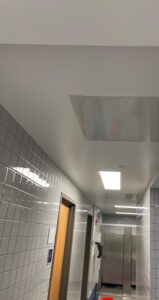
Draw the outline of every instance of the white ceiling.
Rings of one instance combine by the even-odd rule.
[[[6,0],[0,0],[0,43],[41,44],[82,45],[127,46],[159,46],[159,33],[158,35],[159,21],[158,15],[159,9],[159,0],[153,0],[78,0],[52,0],[40,0],[36,1],[30,0],[16,0],[12,1]]]
[[[150,97],[159,97],[159,47],[84,47],[78,46],[74,47],[68,46],[4,46],[0,45],[0,97],[2,105],[13,115],[55,161],[76,183],[89,197],[93,201],[108,212],[112,212],[114,203],[120,199],[120,203],[127,201],[119,194],[111,195],[110,200],[103,192],[103,187],[98,174],[98,170],[118,170],[120,166],[125,166],[122,177],[122,194],[137,194],[142,193],[159,169],[159,143],[150,143],[149,139],[144,142],[125,142],[91,141],[85,140],[70,101],[69,95],[100,96],[125,96]],[[159,133],[155,130],[155,136]]]

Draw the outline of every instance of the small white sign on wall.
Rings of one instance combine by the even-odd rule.
[[[52,226],[49,228],[48,240],[48,244],[54,244],[55,240],[55,236],[56,232],[55,228]]]

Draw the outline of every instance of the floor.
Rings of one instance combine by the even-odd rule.
[[[128,295],[124,295],[123,293],[123,289],[119,287],[114,288],[110,288],[106,287],[103,286],[100,291],[97,292],[97,300],[102,300],[102,299],[104,296],[109,297],[111,298],[111,296],[113,300],[132,300],[136,299],[135,292],[135,291],[133,288],[131,291],[131,296],[130,294]]]

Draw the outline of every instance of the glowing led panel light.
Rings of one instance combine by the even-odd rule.
[[[104,171],[100,171],[99,173],[101,177],[104,187],[107,190],[120,190],[121,188],[121,172]]]

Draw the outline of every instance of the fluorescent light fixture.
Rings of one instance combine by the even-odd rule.
[[[115,224],[111,223],[113,224],[109,223],[102,223],[101,226],[105,226],[116,227],[121,227],[119,228],[124,227],[134,227],[135,228],[139,226],[132,224],[121,224],[123,223],[119,224]]]
[[[31,171],[30,168],[24,168],[18,167],[14,167],[13,169],[21,174],[25,176],[32,181],[33,181],[39,185],[43,187],[47,187],[51,186],[47,183],[47,181],[39,177],[40,176],[36,174]]]
[[[116,212],[117,215],[130,215],[134,216],[143,215],[149,215],[144,213],[140,213],[126,212]]]
[[[135,209],[148,210],[148,208],[147,207],[137,206],[130,206],[118,205],[113,206],[116,208],[129,209]]]
[[[107,190],[120,190],[121,188],[121,172],[105,171],[100,171],[99,173],[101,177],[104,187]]]

